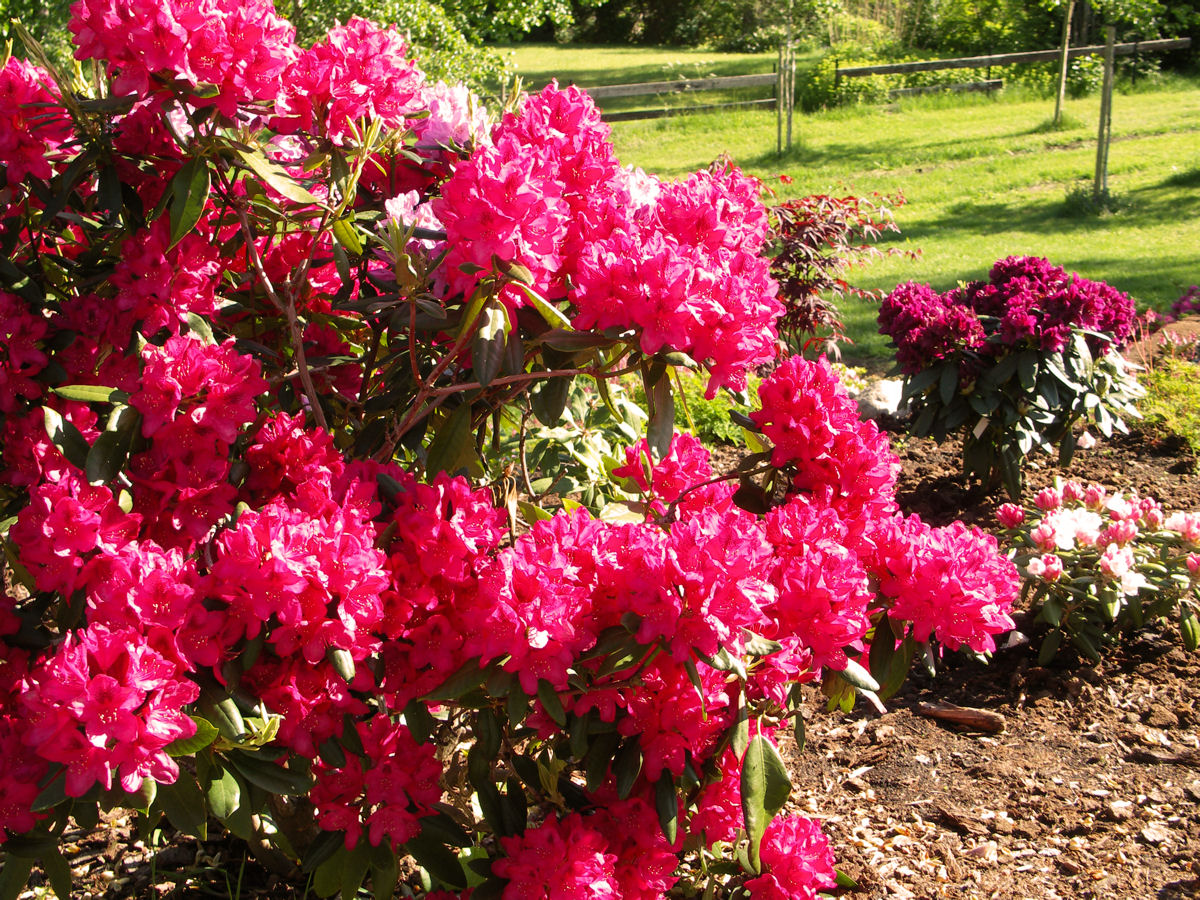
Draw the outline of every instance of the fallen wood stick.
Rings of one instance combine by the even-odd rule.
[[[1147,750],[1134,749],[1124,757],[1127,761],[1149,764],[1173,764],[1190,766],[1200,768],[1200,752],[1189,749],[1185,749],[1177,753],[1159,753]]]
[[[973,730],[990,732],[994,733],[1004,731],[1006,727],[1006,720],[1003,715],[982,709],[963,707],[943,702],[930,703],[922,702],[917,705],[917,711],[922,715]]]

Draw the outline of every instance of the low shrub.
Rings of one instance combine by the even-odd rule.
[[[926,284],[900,284],[883,302],[879,316],[880,329],[896,346],[898,370],[905,375],[904,396],[912,401],[912,433],[919,437],[933,436],[940,442],[953,433],[963,434],[965,473],[990,485],[1002,482],[1013,499],[1020,496],[1024,460],[1034,450],[1057,451],[1062,464],[1068,462],[1075,447],[1075,425],[1091,423],[1105,436],[1128,429],[1123,419],[1139,415],[1133,403],[1143,392],[1117,350],[1128,340],[1135,320],[1133,300],[1103,283],[1091,282],[1034,257],[1010,257],[995,263],[988,282],[975,282],[940,295]]]
[[[1109,492],[1102,486],[1069,482],[1039,492],[1030,506],[1004,505],[997,511],[1024,577],[1023,596],[1029,600],[1037,621],[1050,628],[1040,645],[1039,664],[1047,664],[1066,641],[1095,663],[1105,649],[1142,628],[1173,623],[1188,651],[1196,651],[1200,638],[1200,513],[1166,513],[1155,499]]]

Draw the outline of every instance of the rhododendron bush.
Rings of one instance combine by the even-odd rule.
[[[396,33],[357,18],[306,49],[266,2],[144,3],[80,0],[71,18],[81,60],[97,62],[88,88],[11,58],[0,73],[1,161],[0,361],[6,592],[0,603],[0,834],[14,891],[37,859],[64,897],[70,881],[57,845],[69,818],[87,828],[114,805],[200,838],[217,822],[275,866],[301,865],[319,894],[352,894],[365,878],[387,896],[406,855],[420,863],[426,885],[483,896],[663,896],[681,879],[752,896],[810,897],[835,882],[831,849],[814,821],[780,814],[791,788],[775,740],[798,716],[799,684],[819,678],[835,704],[894,690],[918,644],[987,653],[1009,620],[1018,577],[990,537],[967,527],[931,528],[895,506],[896,459],[823,362],[784,360],[760,386],[761,409],[745,421],[757,450],[733,473],[717,473],[696,439],[672,432],[671,366],[692,365],[706,372],[709,391],[744,388],[750,370],[774,361],[779,304],[762,250],[767,221],[756,182],[726,163],[671,184],[619,166],[596,109],[581,91],[550,86],[492,120],[464,90],[427,82]],[[603,519],[578,506],[545,511],[530,503],[524,439],[513,459],[497,451],[539,420],[551,442],[574,384],[589,383],[602,403],[610,379],[633,375],[644,381],[650,425],[613,474],[639,500]]]
[[[974,282],[939,295],[927,285],[908,283],[898,286],[883,302],[879,315],[880,332],[890,337],[897,348],[897,365],[905,377],[904,396],[912,400],[912,434],[944,440],[950,433],[963,433],[965,473],[991,483],[1003,482],[1013,500],[1020,496],[1023,462],[1033,450],[1056,451],[1063,465],[1070,461],[1077,439],[1076,425],[1092,424],[1105,435],[1127,430],[1123,419],[1139,415],[1133,403],[1143,393],[1119,352],[1129,338],[1136,320],[1133,299],[1102,282],[1093,282],[1035,257],[1010,257],[996,262],[987,281]]]
[[[1165,512],[1156,499],[1110,491],[1101,485],[1069,481],[1040,491],[1026,507],[1007,503],[998,509],[999,521],[1006,528],[1025,582],[1023,589],[1037,614],[1037,621],[1050,628],[1041,644],[1040,663],[1047,663],[1066,640],[1091,661],[1099,661],[1101,651],[1130,633],[1155,624],[1174,623],[1187,650],[1195,652],[1200,642],[1200,512]]]

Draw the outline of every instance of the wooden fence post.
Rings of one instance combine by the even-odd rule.
[[[787,74],[786,78],[787,96],[787,149],[791,151],[793,136],[793,117],[795,82],[795,70],[796,66],[795,55],[795,49],[789,40],[787,51]]]
[[[784,54],[782,43],[778,50],[778,59],[776,69],[777,76],[776,93],[777,123],[777,154],[782,154],[783,148],[783,106],[785,102],[784,81],[784,68],[783,64]]]
[[[1097,205],[1108,198],[1107,173],[1108,152],[1111,135],[1111,114],[1113,82],[1115,26],[1106,26],[1106,42],[1104,56],[1104,73],[1098,132],[1098,141],[1093,199]]]
[[[1076,0],[1070,0],[1064,20],[1063,35],[1061,50],[1060,71],[1059,83],[1053,125],[1056,129],[1061,124],[1062,114],[1065,98],[1069,60],[1070,27]]]

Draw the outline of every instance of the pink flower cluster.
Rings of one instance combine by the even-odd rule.
[[[1095,354],[1121,347],[1132,333],[1136,311],[1132,298],[1104,283],[1091,281],[1035,257],[1010,257],[996,262],[987,282],[975,282],[940,295],[926,285],[908,283],[898,286],[883,302],[879,315],[880,331],[896,342],[898,362],[905,373],[914,374],[941,360],[967,355],[1002,356],[1013,350],[1028,347],[1056,353],[1064,348],[1075,328],[1106,334],[1108,341],[1088,340]]]
[[[113,89],[118,93],[147,93],[155,88],[156,79],[179,79],[194,87],[205,84],[217,87],[217,103],[224,113],[232,114],[238,105],[256,100],[273,100],[290,62],[297,56],[292,25],[277,16],[272,0],[202,0],[198,2],[130,0],[80,0],[73,5],[69,26],[77,41],[76,58],[106,60],[117,76]]]
[[[50,76],[43,70],[15,57],[9,57],[0,73],[0,159],[8,187],[15,188],[28,175],[47,181],[54,173],[54,164],[59,156],[61,146],[72,136],[71,122],[61,104]]]
[[[451,294],[470,293],[486,273],[495,271],[493,260],[524,265],[533,275],[532,286],[544,299],[568,299],[575,311],[573,322],[578,329],[636,329],[641,350],[651,355],[665,348],[686,352],[711,369],[710,394],[723,384],[744,389],[746,371],[774,356],[773,321],[782,312],[766,259],[760,255],[768,226],[757,183],[729,165],[690,176],[686,182],[644,185],[618,166],[608,132],[591,100],[577,88],[552,85],[526,101],[519,114],[506,116],[492,134],[492,143],[455,168],[433,210],[447,230],[447,289]],[[509,286],[503,294],[506,303],[516,308],[529,303],[520,290]]]

